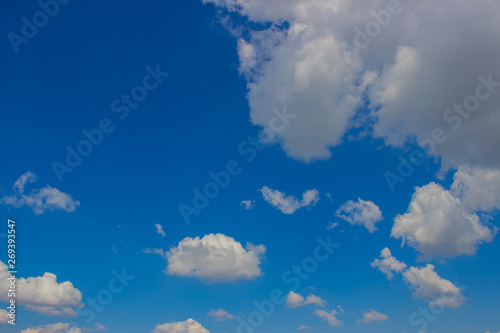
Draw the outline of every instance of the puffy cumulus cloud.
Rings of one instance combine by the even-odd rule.
[[[414,297],[429,300],[430,305],[440,305],[452,308],[456,308],[463,304],[465,298],[462,296],[460,288],[454,285],[451,281],[441,278],[434,270],[434,266],[428,263],[427,266],[421,268],[411,267],[406,271],[402,273],[404,277],[414,291],[412,295]]]
[[[32,328],[29,328],[25,330],[22,330],[21,333],[82,333],[81,329],[77,327],[72,327],[67,323],[57,323],[53,324],[48,324],[44,326],[40,326]]]
[[[163,226],[157,223],[156,225],[155,223],[156,232],[163,237],[167,236],[166,235],[163,229]]]
[[[429,263],[424,267],[416,267],[412,266],[406,269],[406,264],[399,261],[392,256],[388,248],[385,248],[382,252],[382,260],[377,259],[371,264],[373,268],[377,268],[385,274],[386,274],[390,280],[393,276],[393,272],[401,273],[411,289],[413,290],[412,297],[426,300],[430,306],[438,306],[443,307],[456,308],[463,304],[465,300],[461,288],[452,283],[452,282],[441,277],[434,271],[435,267]]]
[[[211,309],[208,314],[209,317],[213,317],[216,321],[221,321],[232,320],[236,317],[235,316],[222,309],[215,310]]]
[[[305,298],[301,295],[292,291],[290,291],[286,299],[286,305],[289,307],[293,308],[302,306],[310,304],[314,304],[320,306],[325,306],[326,301],[317,296],[316,296],[312,294],[309,295]]]
[[[187,319],[189,320],[179,322],[165,323],[166,324],[157,325],[152,333],[209,333],[209,331],[204,328],[201,324],[196,321],[192,319]]]
[[[71,282],[67,281],[58,283],[56,275],[47,272],[43,276],[23,278],[18,278],[16,282],[17,291],[16,295],[16,299],[21,305],[25,305],[27,309],[38,312],[45,315],[58,316],[66,315],[71,316],[76,316],[76,311],[72,308],[79,308],[83,306],[81,302],[82,296],[81,292],[73,286]],[[9,281],[6,279],[10,276],[7,265],[0,261],[0,290],[9,290]],[[8,302],[7,293],[0,293],[0,301]]]
[[[241,279],[254,279],[262,274],[260,267],[260,257],[265,253],[266,249],[264,245],[255,245],[248,243],[246,248],[232,238],[221,234],[209,234],[200,239],[199,237],[193,238],[188,237],[179,242],[178,247],[172,247],[166,254],[168,262],[167,273],[171,275],[190,276],[215,282],[229,282]]]
[[[258,190],[262,193],[264,200],[285,214],[291,215],[297,210],[304,207],[314,206],[319,200],[319,193],[317,190],[313,189],[307,191],[302,194],[302,201],[293,196],[285,196],[284,193],[277,190],[274,190],[266,186],[265,186]]]
[[[465,179],[465,185],[459,185],[464,176],[461,168],[453,186],[455,192],[462,192],[462,198],[455,196],[450,192],[434,182],[416,189],[406,213],[395,218],[391,236],[395,238],[402,238],[404,242],[418,250],[421,254],[421,259],[428,259],[436,257],[452,257],[460,255],[474,255],[479,244],[492,241],[497,229],[488,227],[486,217],[483,222],[476,213],[470,211],[470,206],[478,206],[482,195],[490,190],[486,188],[484,192],[474,187],[476,184]],[[486,206],[491,207],[492,201],[487,197]],[[467,184],[471,185],[471,191]]]
[[[315,314],[321,318],[322,320],[327,321],[329,326],[334,327],[343,325],[343,322],[339,320],[336,316],[339,313],[335,310],[330,311],[332,312],[322,311],[324,310],[315,309]]]
[[[389,317],[388,316],[377,311],[372,309],[371,308],[369,312],[363,312],[363,319],[358,320],[358,322],[363,323],[368,323],[378,321],[384,321],[389,319]]]
[[[377,230],[375,224],[383,219],[381,211],[377,205],[371,201],[365,201],[359,198],[357,203],[351,200],[343,204],[336,212],[336,216],[340,217],[352,225],[362,225],[366,227],[371,234]]]
[[[34,189],[28,194],[25,193],[25,187],[28,183],[32,183],[36,181],[36,175],[31,172],[27,172],[18,179],[13,186],[14,194],[2,197],[0,200],[0,204],[8,205],[17,208],[25,205],[33,210],[34,213],[38,215],[43,213],[47,210],[53,211],[56,210],[62,210],[68,212],[73,212],[80,204],[79,202],[74,200],[70,195],[62,192],[56,188],[46,186],[40,189]]]
[[[390,281],[394,276],[393,272],[399,273],[406,269],[407,265],[405,263],[401,262],[392,256],[391,252],[386,246],[381,252],[380,259],[375,259],[371,264],[372,268],[376,268],[386,275]]]
[[[240,60],[240,70],[247,78],[251,121],[256,125],[267,128],[273,116],[272,109],[285,105],[297,118],[276,135],[276,139],[290,157],[305,161],[331,157],[329,148],[341,143],[346,131],[355,126],[363,126],[376,137],[383,138],[388,145],[400,146],[415,139],[423,145],[437,126],[444,129],[447,139],[436,147],[434,154],[443,156],[446,166],[467,162],[474,165],[499,166],[500,158],[494,143],[500,141],[500,133],[496,130],[500,124],[500,50],[492,41],[500,34],[500,4],[494,1],[482,0],[472,2],[465,0],[451,0],[404,2],[391,7],[387,1],[335,0],[201,0],[207,4],[213,4],[224,12],[230,11],[242,17],[233,32],[238,39],[237,49]],[[362,107],[367,101],[370,109],[368,116]],[[246,21],[259,23],[250,25]]]
[[[492,169],[464,167],[459,167],[454,176],[454,181],[451,187],[451,193],[462,200],[463,205],[470,211],[484,211],[486,212],[500,209],[500,171]]]

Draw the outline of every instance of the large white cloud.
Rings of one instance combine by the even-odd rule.
[[[290,195],[286,197],[284,193],[277,190],[274,190],[266,186],[265,186],[258,190],[262,193],[263,197],[269,204],[278,209],[285,214],[291,215],[297,210],[304,207],[314,206],[319,200],[319,193],[316,189],[312,189],[307,191],[302,194],[302,200],[300,200],[295,197]]]
[[[62,192],[56,188],[53,188],[48,185],[40,189],[34,189],[28,194],[25,193],[25,186],[29,183],[36,182],[36,175],[31,172],[27,172],[18,179],[13,186],[14,194],[2,197],[0,200],[0,204],[8,205],[17,208],[25,205],[30,208],[38,215],[43,213],[47,210],[53,211],[56,210],[62,210],[68,212],[73,212],[80,204],[79,202],[74,200],[70,195]]]
[[[200,239],[199,237],[193,238],[188,237],[179,242],[178,247],[172,247],[166,254],[168,262],[167,273],[171,275],[191,276],[216,282],[228,282],[240,279],[254,279],[262,274],[260,267],[260,256],[264,254],[266,250],[265,245],[260,245],[256,246],[248,243],[246,248],[232,238],[221,234],[209,234]]]
[[[500,158],[494,143],[500,141],[499,124],[500,86],[484,87],[478,90],[480,97],[478,110],[461,116],[454,110],[452,105],[475,102],[467,96],[475,96],[479,75],[488,80],[490,73],[494,82],[500,82],[500,49],[493,42],[500,33],[500,2],[485,0],[452,0],[400,2],[398,7],[389,5],[395,2],[351,0],[202,0],[223,10],[235,12],[249,21],[264,23],[254,28],[249,25],[239,24],[232,30],[239,40],[237,44],[241,71],[247,78],[249,90],[248,94],[252,123],[266,128],[273,116],[273,108],[287,107],[288,112],[298,116],[285,129],[277,134],[277,139],[289,156],[306,161],[330,156],[329,147],[340,144],[347,130],[362,123],[377,137],[383,138],[387,144],[399,146],[415,138],[419,141],[430,138],[435,127],[443,128],[448,138],[436,148],[435,154],[443,154],[447,166],[468,162],[474,165],[499,166]],[[369,116],[358,107],[365,102],[364,96],[368,97],[371,112]]]
[[[204,328],[201,324],[196,321],[192,319],[187,319],[189,320],[179,322],[165,323],[166,324],[157,325],[152,333],[209,333],[209,331]]]
[[[492,242],[498,228],[487,226],[488,217],[480,218],[472,209],[481,209],[490,210],[498,207],[497,199],[500,194],[500,173],[479,168],[470,169],[460,167],[455,176],[455,180],[450,191],[435,183],[416,188],[407,212],[395,218],[391,236],[397,238],[402,238],[404,242],[418,250],[421,254],[421,258],[426,259],[437,257],[451,257],[461,255],[472,255],[476,253],[478,245],[484,242]]]
[[[382,213],[378,206],[371,201],[365,201],[358,197],[358,203],[351,200],[345,203],[336,211],[336,215],[346,221],[352,225],[362,225],[366,227],[371,234],[377,230],[375,224],[382,220]]]
[[[393,257],[389,249],[385,248],[381,254],[382,260],[377,259],[371,264],[373,268],[377,268],[385,274],[386,274],[390,280],[393,276],[393,272],[401,273],[411,289],[413,290],[412,297],[426,300],[430,306],[442,306],[452,308],[456,308],[463,304],[465,298],[462,294],[462,289],[451,282],[441,277],[434,271],[435,267],[429,263],[424,267],[416,267],[412,266],[407,268],[406,264],[399,261]]]
[[[18,278],[16,282],[16,299],[19,304],[24,305],[29,310],[35,311],[46,315],[59,316],[65,315],[76,316],[76,312],[73,308],[79,308],[83,306],[81,302],[82,296],[81,292],[73,286],[72,282],[68,281],[58,283],[56,275],[46,272],[43,276],[23,278]],[[5,291],[9,290],[9,280],[6,279],[10,276],[7,265],[0,261],[0,290]],[[0,301],[8,302],[7,292],[2,292],[0,295]]]

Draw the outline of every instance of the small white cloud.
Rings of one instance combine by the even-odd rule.
[[[156,232],[163,237],[167,236],[166,235],[163,229],[163,226],[157,223],[155,225],[156,228]]]
[[[193,238],[187,237],[180,242],[177,247],[172,247],[166,254],[168,262],[167,271],[169,275],[191,276],[215,282],[229,282],[241,279],[254,279],[262,274],[260,267],[260,256],[264,254],[266,249],[264,245],[254,245],[248,242],[246,249],[232,238],[221,234],[209,234],[200,239],[199,237]]]
[[[209,317],[213,317],[216,321],[223,321],[232,320],[236,317],[234,315],[230,314],[226,311],[222,309],[214,310],[212,308],[208,314]]]
[[[157,254],[163,256],[165,256],[165,253],[162,248],[158,249],[159,248],[146,248],[148,249],[143,249],[142,252],[148,254]]]
[[[9,312],[5,311],[7,310],[0,309],[0,324],[7,324],[10,319],[8,316]]]
[[[309,327],[304,325],[300,325],[298,328],[298,330],[309,330],[315,328],[311,326]]]
[[[294,213],[297,210],[304,207],[314,206],[319,200],[319,193],[317,190],[313,189],[307,191],[302,194],[302,201],[293,196],[285,196],[285,194],[277,190],[273,190],[266,186],[265,186],[258,190],[262,193],[264,200],[282,212],[282,213],[290,215]]]
[[[162,324],[155,327],[153,333],[209,333],[209,331],[204,328],[201,324],[192,319],[188,319],[187,321],[175,322]]]
[[[332,310],[331,312],[323,311],[324,310],[315,309],[315,314],[321,318],[322,320],[327,321],[329,326],[334,327],[343,325],[343,322],[336,318],[337,312],[336,310]]]
[[[378,206],[371,201],[365,201],[359,198],[357,203],[351,200],[343,204],[336,212],[336,216],[340,217],[352,225],[362,225],[366,227],[371,234],[377,230],[375,224],[382,220],[382,213]]]
[[[388,316],[377,311],[372,309],[371,308],[369,312],[363,312],[363,319],[358,320],[359,323],[368,323],[378,321],[384,321],[389,319],[389,317]]]
[[[247,210],[251,210],[253,209],[255,204],[255,200],[243,200],[240,204],[243,208]]]
[[[312,294],[309,295],[305,298],[301,295],[292,291],[290,291],[286,299],[286,305],[289,307],[294,308],[310,304],[314,304],[320,306],[325,306],[326,301],[317,296],[316,296]]]
[[[335,222],[332,222],[326,227],[328,230],[336,228],[338,225],[339,227],[339,223],[337,222],[333,223]]]
[[[393,271],[399,273],[406,269],[407,265],[404,263],[399,261],[394,257],[392,255],[390,250],[386,246],[381,252],[380,259],[375,259],[371,264],[372,268],[376,268],[386,275],[390,281],[393,277]]]
[[[33,210],[34,213],[38,215],[42,214],[47,210],[53,211],[56,210],[62,210],[66,212],[72,212],[81,204],[77,201],[73,200],[71,196],[47,185],[40,189],[34,189],[29,194],[25,194],[25,187],[27,183],[32,183],[36,181],[36,175],[31,172],[22,175],[15,183],[13,187],[15,193],[0,199],[0,204],[11,206],[15,208],[21,207],[25,205]]]

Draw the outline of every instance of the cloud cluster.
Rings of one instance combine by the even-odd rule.
[[[81,302],[82,296],[81,292],[73,286],[71,282],[67,281],[58,283],[56,275],[47,272],[43,276],[23,278],[18,278],[16,282],[17,290],[16,299],[19,304],[24,305],[29,310],[35,311],[45,315],[56,316],[68,315],[69,316],[76,316],[76,312],[73,308],[79,308],[83,306]],[[0,290],[8,290],[9,281],[6,278],[10,276],[7,265],[0,261]],[[7,293],[0,293],[0,301],[8,302]]]
[[[388,248],[384,248],[380,256],[382,260],[377,259],[371,263],[371,266],[380,270],[387,276],[389,280],[393,278],[393,272],[401,273],[411,289],[413,290],[412,297],[426,300],[430,306],[438,305],[452,308],[456,308],[463,304],[465,300],[462,294],[462,290],[450,281],[441,277],[434,271],[435,267],[429,263],[424,267],[408,267],[403,263],[394,258]]]
[[[289,124],[284,130],[276,134],[276,140],[290,157],[305,161],[330,158],[330,148],[340,144],[349,129],[358,127],[391,145],[399,147],[416,139],[423,147],[435,128],[443,128],[447,139],[438,146],[433,153],[442,156],[446,165],[451,166],[466,163],[477,166],[500,166],[500,158],[494,143],[500,141],[500,118],[498,114],[500,102],[500,49],[492,42],[500,33],[500,5],[494,1],[449,0],[408,2],[364,1],[334,0],[202,0],[218,7],[222,13],[232,12],[241,17],[228,24],[236,37],[241,72],[247,79],[251,121],[256,125],[266,127],[273,115],[272,108],[284,106],[300,120]]]
[[[301,295],[292,291],[290,291],[286,298],[286,305],[289,307],[294,308],[310,304],[314,304],[318,306],[325,306],[326,301],[317,296],[316,296],[312,294],[309,295],[305,298]]]
[[[189,320],[179,322],[165,323],[166,324],[157,325],[152,333],[209,333],[209,331],[204,328],[201,324],[196,321],[192,319],[187,319]]]
[[[302,201],[293,196],[285,196],[285,194],[277,190],[274,190],[266,186],[265,186],[258,190],[262,193],[263,197],[269,204],[278,209],[285,214],[291,215],[297,210],[304,207],[314,206],[319,200],[319,193],[317,190],[313,189],[307,191],[302,194]]]
[[[389,319],[389,317],[388,316],[377,311],[372,309],[371,308],[369,312],[363,312],[363,319],[358,320],[358,322],[363,323],[368,323],[378,321],[384,321]]]
[[[36,181],[36,175],[31,172],[27,172],[20,177],[13,185],[14,194],[2,197],[0,200],[0,204],[8,205],[17,208],[24,206],[31,208],[36,215],[42,214],[47,210],[53,211],[56,210],[62,210],[66,212],[73,212],[80,204],[79,202],[74,200],[71,196],[47,185],[40,189],[34,189],[28,194],[25,193],[25,187],[28,183],[32,183]]]
[[[403,242],[413,247],[420,252],[422,259],[429,259],[437,257],[452,257],[460,255],[472,255],[476,253],[478,244],[492,242],[498,228],[488,226],[488,217],[481,218],[475,213],[479,210],[487,211],[499,208],[500,186],[500,172],[481,168],[470,168],[460,167],[455,175],[450,191],[435,183],[416,188],[408,209],[406,213],[395,218],[391,236],[395,238],[402,238]]]
[[[265,253],[266,249],[264,245],[255,245],[248,243],[246,248],[232,238],[221,234],[209,234],[200,239],[199,237],[192,238],[188,237],[179,242],[178,247],[172,247],[166,254],[168,262],[167,273],[171,275],[190,276],[215,282],[229,282],[241,279],[254,279],[262,274],[260,267],[260,257]]]
[[[379,207],[371,201],[365,201],[358,197],[358,203],[351,200],[343,204],[336,212],[336,216],[346,221],[352,225],[363,225],[371,234],[377,230],[375,224],[383,219],[382,217],[382,213]]]
[[[40,326],[33,328],[29,328],[25,330],[22,330],[21,333],[82,333],[81,329],[77,327],[71,327],[69,324],[65,323],[56,323],[54,324],[48,324],[44,326]]]

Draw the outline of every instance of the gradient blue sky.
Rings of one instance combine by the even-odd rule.
[[[448,308],[427,326],[426,332],[496,332],[500,330],[499,307],[500,292],[499,241],[478,242],[477,253],[446,256],[419,260],[419,250],[390,235],[396,216],[406,213],[416,188],[435,182],[449,190],[458,163],[441,177],[435,177],[443,163],[431,157],[392,192],[384,176],[385,171],[397,172],[400,158],[419,145],[412,139],[399,148],[390,145],[383,135],[359,135],[369,124],[347,128],[342,141],[326,144],[332,156],[305,161],[288,154],[286,144],[275,143],[258,152],[256,159],[248,163],[237,147],[250,136],[256,137],[262,129],[257,112],[258,102],[247,96],[247,80],[252,80],[239,72],[244,59],[238,56],[237,40],[257,31],[266,31],[266,23],[255,23],[236,12],[229,15],[233,27],[257,25],[236,35],[224,26],[225,8],[219,12],[213,4],[191,1],[108,2],[103,3],[72,1],[60,7],[60,12],[15,54],[7,36],[1,42],[0,137],[0,184],[3,197],[13,194],[12,184],[29,171],[37,175],[37,181],[26,186],[26,192],[48,185],[70,195],[79,204],[74,211],[48,210],[39,215],[27,206],[0,205],[3,227],[0,233],[6,233],[7,217],[17,220],[17,260],[19,277],[42,276],[46,271],[55,274],[58,282],[69,281],[81,292],[83,305],[109,284],[113,269],[136,276],[94,319],[113,333],[152,332],[158,324],[184,321],[191,317],[210,332],[237,332],[238,320],[217,321],[207,315],[210,310],[222,309],[243,319],[255,309],[253,302],[267,300],[272,289],[280,289],[287,294],[291,287],[282,281],[283,273],[314,253],[318,237],[329,237],[341,247],[294,291],[305,297],[311,293],[327,301],[325,308],[309,304],[294,309],[283,304],[255,332],[295,332],[300,325],[312,326],[311,332],[417,332],[409,322],[411,314],[428,305],[427,301],[413,296],[408,282],[397,272],[392,280],[370,265],[386,246],[399,261],[419,268],[432,263],[440,277],[463,287],[464,303],[457,308]],[[144,253],[144,249],[155,248],[167,251],[186,238],[221,233],[242,244],[263,244],[266,250],[259,263],[261,276],[222,283],[200,278],[166,274],[167,260],[164,256]],[[211,181],[209,173],[223,170],[230,160],[236,160],[243,170],[187,225],[178,208],[181,203],[192,205],[193,191]],[[116,128],[60,182],[52,167],[54,161],[64,163],[67,145],[74,148],[84,137],[81,131],[95,129],[103,118],[109,118]],[[111,108],[111,102],[141,83],[148,67],[157,67],[170,74],[123,120]],[[384,218],[376,224],[378,231],[371,233],[361,225],[352,225],[335,215],[338,208],[348,201],[360,198],[377,204]],[[0,325],[0,332],[15,332],[55,323],[73,323],[82,329],[93,325],[85,317],[49,316],[19,307],[17,326]],[[305,190],[317,189],[319,202],[286,215],[267,202],[259,190],[265,186],[300,199]],[[1,35],[21,31],[23,15],[30,17],[41,8],[36,2],[2,2]],[[336,316],[344,325],[331,327],[314,313],[315,308],[330,312],[340,306],[345,312]],[[499,223],[495,208],[476,214],[493,232]],[[388,320],[362,324],[357,322],[370,308],[388,316]],[[364,60],[371,70],[384,68],[385,55],[376,54]],[[476,164],[464,158],[464,164],[498,170],[496,161],[483,162],[479,156]],[[1,238],[0,261],[7,262],[5,238]],[[255,200],[253,209],[247,211],[239,204],[244,200]],[[358,107],[359,115],[374,112],[364,105]],[[165,238],[156,232],[156,223],[163,225]],[[337,221],[339,225],[331,230],[326,227]],[[274,105],[281,110],[286,103]]]

